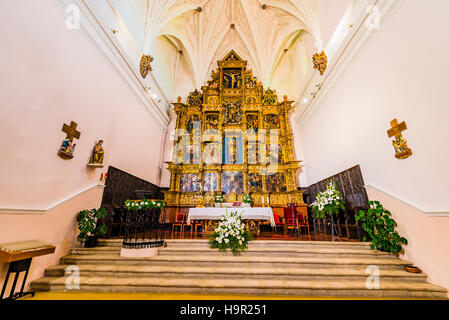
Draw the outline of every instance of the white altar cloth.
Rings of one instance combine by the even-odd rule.
[[[189,209],[189,214],[187,219],[187,223],[190,223],[191,220],[218,220],[225,215],[227,210],[229,212],[233,212],[237,211],[242,216],[242,220],[248,220],[252,219],[257,220],[269,220],[272,226],[275,226],[275,222],[272,209],[271,207],[235,207],[233,208],[193,208]]]

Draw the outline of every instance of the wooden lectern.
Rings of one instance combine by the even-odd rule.
[[[4,300],[14,300],[22,297],[28,295],[34,296],[34,292],[23,292],[31,263],[33,257],[54,253],[56,247],[39,241],[26,241],[24,242],[18,242],[14,243],[0,244],[0,263],[10,263],[3,287],[0,296],[0,300],[3,300],[4,293],[7,287],[10,274],[15,272],[15,276],[9,297]],[[20,272],[25,272],[25,273],[20,292],[15,293],[15,289]]]

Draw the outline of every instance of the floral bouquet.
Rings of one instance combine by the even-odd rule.
[[[143,209],[150,209],[161,208],[165,207],[165,202],[161,200],[151,200],[147,199],[137,200],[129,200],[129,199],[125,201],[125,207],[129,210],[133,210],[135,211]]]
[[[315,202],[312,203],[311,206],[316,218],[321,220],[326,214],[330,215],[334,214],[338,215],[340,209],[344,211],[346,210],[345,205],[342,194],[337,188],[334,182],[332,181],[326,186],[326,190],[318,193]]]
[[[224,201],[224,199],[223,194],[219,193],[217,193],[216,195],[215,193],[214,202],[217,203],[223,203]]]
[[[250,194],[245,194],[247,195],[244,195],[243,199],[243,203],[251,204],[252,203],[252,199]]]
[[[209,243],[209,248],[218,248],[220,252],[225,252],[229,247],[234,255],[238,255],[242,252],[248,248],[248,242],[253,239],[252,235],[246,228],[245,224],[242,222],[241,217],[237,212],[226,212],[226,215],[220,219],[219,225],[215,228],[214,232],[211,237]]]

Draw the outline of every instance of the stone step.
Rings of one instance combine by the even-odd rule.
[[[384,257],[358,258],[296,257],[236,256],[219,255],[215,256],[205,255],[174,256],[168,255],[160,255],[149,258],[125,258],[121,257],[117,254],[113,255],[108,255],[68,255],[61,258],[61,264],[76,264],[106,264],[129,265],[151,265],[168,266],[172,265],[179,266],[197,266],[218,267],[222,266],[231,267],[267,267],[290,268],[294,267],[301,268],[305,267],[324,268],[335,267],[344,268],[365,267],[371,265],[375,265],[385,269],[400,269],[405,265],[411,265],[410,262],[401,260],[397,258]]]
[[[396,256],[392,254],[375,250],[352,248],[330,248],[312,247],[308,248],[302,247],[297,248],[290,246],[273,248],[267,247],[269,248],[250,246],[247,250],[241,254],[245,256],[286,256],[315,257],[320,256],[333,257],[335,258],[343,256],[347,258],[368,257],[378,256],[396,258]],[[184,256],[191,255],[233,255],[229,250],[225,253],[220,252],[216,249],[211,249],[206,246],[202,247],[186,247],[188,246],[174,247],[169,246],[167,247],[159,248],[158,251],[160,255],[180,255]],[[73,248],[71,254],[76,255],[89,255],[118,254],[120,251],[120,247],[98,247],[94,248]]]
[[[305,281],[264,280],[220,279],[187,279],[165,278],[139,278],[97,277],[80,277],[80,291],[85,292],[151,292],[203,294],[241,294],[264,295],[283,295],[333,297],[337,296],[356,297],[388,297],[411,298],[447,298],[447,290],[427,283],[418,283],[389,281],[383,281],[378,289],[367,289],[365,281]],[[56,291],[60,292],[73,291],[68,289],[66,283],[67,277],[45,277],[32,282],[31,289],[38,291]]]
[[[370,250],[370,243],[364,242],[346,242],[334,241],[336,242],[328,241],[294,241],[272,240],[256,240],[249,243],[249,247],[262,247],[266,248],[271,247],[275,248],[282,247],[316,248],[320,247],[325,248],[344,248],[363,249]],[[208,247],[208,240],[183,239],[179,240],[175,239],[166,239],[165,242],[168,247]],[[121,247],[123,240],[119,239],[101,239],[97,241],[99,247]]]
[[[144,278],[149,277],[168,278],[211,279],[252,279],[301,280],[330,280],[334,281],[341,280],[366,280],[370,273],[364,268],[345,269],[337,268],[322,269],[316,268],[269,268],[229,267],[200,267],[164,266],[110,265],[79,265],[80,275],[86,277],[130,277],[135,278],[140,277]],[[380,281],[403,281],[426,282],[427,277],[424,273],[418,274],[407,273],[405,270],[380,270]],[[65,275],[67,265],[60,265],[48,268],[45,272],[45,276],[50,277],[61,277]]]
[[[392,254],[379,251],[375,251],[353,248],[346,249],[336,248],[317,248],[313,247],[309,248],[281,247],[274,248],[270,247],[267,248],[250,246],[246,251],[241,254],[244,256],[280,256],[303,257],[326,257],[339,258],[337,257],[354,258],[365,257],[367,258],[381,256],[387,258],[396,258],[396,256]],[[181,247],[168,247],[159,249],[159,255],[180,255],[184,256],[191,255],[211,255],[215,256],[220,255],[232,255],[232,253],[228,250],[225,254],[215,249],[213,250],[209,248]]]

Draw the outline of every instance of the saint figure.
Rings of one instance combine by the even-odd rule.
[[[103,140],[100,140],[95,146],[89,163],[92,164],[103,164],[104,154],[104,150],[102,146]]]

